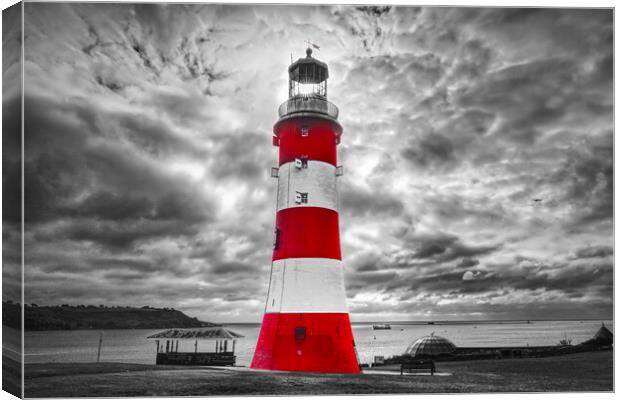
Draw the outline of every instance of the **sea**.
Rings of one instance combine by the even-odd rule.
[[[542,346],[558,344],[561,339],[569,339],[575,345],[593,337],[603,323],[613,333],[613,320],[579,320],[577,321],[487,321],[422,323],[418,322],[380,322],[380,324],[390,324],[391,330],[373,330],[374,323],[353,323],[352,327],[360,363],[368,363],[373,361],[375,356],[387,357],[403,353],[411,342],[420,337],[432,334],[449,339],[457,346],[467,347],[500,346]],[[112,329],[108,330],[32,331],[25,332],[25,363],[72,362],[95,362],[97,357],[99,339],[102,338],[100,361],[151,364],[155,364],[156,345],[154,341],[146,338],[162,329]],[[235,350],[238,366],[249,366],[259,334],[260,324],[227,324],[226,327],[244,336],[236,341]],[[212,341],[201,341],[198,346],[198,351],[214,351],[216,344]],[[194,341],[180,341],[178,351],[194,351]]]

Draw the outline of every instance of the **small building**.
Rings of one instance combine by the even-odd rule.
[[[613,344],[613,334],[602,322],[602,325],[597,332],[594,337],[598,342],[609,344]]]
[[[598,347],[596,348],[611,346],[613,345],[613,334],[603,323],[599,329],[594,336],[594,337],[580,344],[583,346]]]
[[[451,354],[455,352],[456,346],[449,340],[445,338],[432,334],[430,335],[419,338],[409,345],[404,354],[415,358],[428,357],[433,357],[443,355]]]
[[[148,336],[147,339],[155,341],[156,347],[156,364],[193,365],[234,365],[236,361],[236,356],[234,355],[236,340],[244,336],[223,327],[214,327],[190,329],[171,329]],[[213,351],[199,351],[199,342],[209,341],[213,342],[212,347]],[[179,344],[181,344],[181,351],[179,351]],[[201,350],[205,349],[204,344]]]

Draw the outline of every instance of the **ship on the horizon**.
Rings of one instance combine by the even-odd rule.
[[[373,324],[373,330],[390,330],[391,328],[392,327],[388,324]]]

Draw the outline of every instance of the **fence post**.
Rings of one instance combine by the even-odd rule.
[[[98,344],[97,361],[98,363],[100,360],[101,348],[102,346],[103,332],[100,332],[99,342]]]

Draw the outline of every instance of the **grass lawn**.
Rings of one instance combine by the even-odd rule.
[[[543,358],[488,360],[437,363],[437,372],[448,372],[448,376],[410,375],[351,375],[260,372],[242,369],[232,370],[206,367],[162,366],[114,363],[86,364],[27,364],[25,372],[25,397],[165,396],[248,395],[337,394],[486,392],[593,391],[613,391],[613,351],[600,351]]]

